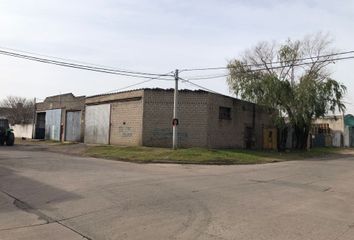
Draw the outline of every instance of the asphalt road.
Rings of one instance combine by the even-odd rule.
[[[48,239],[52,240],[97,239],[210,239],[265,240],[312,239],[345,240],[354,239],[354,158],[350,156],[335,160],[299,161],[260,165],[236,166],[167,165],[159,164],[144,165],[98,159],[77,157],[42,151],[21,151],[17,148],[2,147],[0,151],[0,239]]]

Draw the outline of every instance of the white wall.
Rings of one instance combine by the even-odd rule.
[[[17,124],[10,127],[14,130],[14,134],[16,138],[21,138],[23,137],[28,138],[32,138],[32,134],[33,126],[32,124]]]

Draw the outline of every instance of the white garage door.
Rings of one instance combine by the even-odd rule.
[[[110,104],[100,104],[102,105],[86,106],[85,117],[85,143],[104,144],[109,144],[109,136],[110,114]]]

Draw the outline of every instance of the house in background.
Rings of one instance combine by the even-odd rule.
[[[59,141],[69,141],[78,142],[83,141],[84,135],[84,118],[85,100],[85,96],[75,96],[71,93],[70,93],[47,97],[44,101],[36,104],[35,107],[35,126],[34,139],[43,139]]]
[[[351,114],[347,114],[346,116],[345,114],[344,121],[345,128],[344,131],[344,146],[347,147],[354,147],[354,116]]]
[[[173,90],[173,89],[166,90],[162,89],[139,89],[130,91],[87,97],[85,103],[85,143],[106,144],[137,146],[172,147]],[[273,112],[268,108],[227,96],[199,90],[194,91],[188,90],[179,90],[178,114],[179,124],[178,133],[179,147],[235,148],[263,148],[263,135],[264,129],[273,127]]]
[[[354,117],[350,113],[346,115],[334,115],[316,119],[313,121],[312,128],[312,143],[313,147],[329,146],[340,147],[350,147],[354,145]]]

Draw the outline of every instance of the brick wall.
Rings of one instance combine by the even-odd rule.
[[[145,90],[144,99],[143,145],[147,146],[168,147],[172,147],[172,129],[173,107],[173,91],[169,90],[165,91],[161,90]],[[204,92],[180,91],[179,94],[179,104],[178,113],[179,125],[178,129],[179,147],[207,147],[207,117],[208,109],[207,104],[208,94]]]
[[[133,146],[142,145],[142,135],[143,105],[143,101],[141,98],[140,100],[121,102],[115,102],[111,104],[111,123],[110,140],[110,144],[122,145]]]
[[[225,96],[209,93],[208,106],[208,148],[246,148],[247,128],[253,133],[250,138],[251,144],[251,148],[262,148],[263,140],[263,127],[268,127],[272,125],[272,117],[267,109],[257,105],[244,101]],[[220,119],[219,116],[220,107],[225,107],[230,109],[230,119]]]
[[[87,97],[85,103],[87,105],[99,104],[106,103],[110,103],[114,102],[121,101],[133,100],[137,98],[142,98],[144,91],[145,90],[132,90],[134,91],[129,91],[117,93],[108,94],[104,95],[99,95]]]

